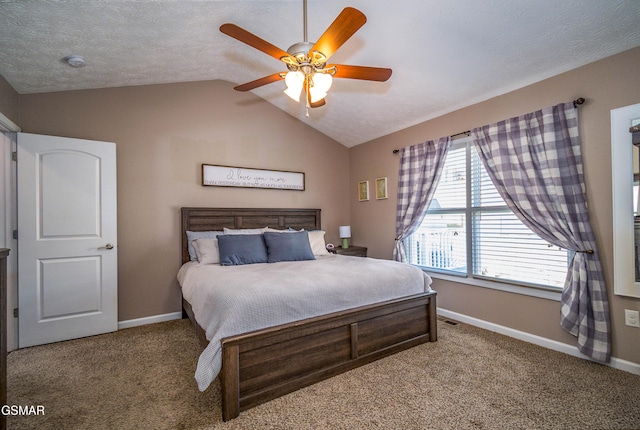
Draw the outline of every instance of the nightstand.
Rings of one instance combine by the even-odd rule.
[[[351,245],[349,248],[344,249],[340,247],[335,247],[332,252],[341,255],[343,255],[365,257],[367,256],[367,247],[364,247]]]

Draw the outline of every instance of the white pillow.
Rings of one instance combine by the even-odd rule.
[[[191,261],[198,261],[196,252],[194,244],[195,240],[201,238],[214,238],[218,235],[224,233],[221,231],[186,231],[187,238],[188,242],[188,250]]]
[[[220,264],[220,255],[218,243],[218,238],[204,238],[202,239],[196,239],[194,242],[194,246],[198,257],[198,261],[202,264]]]
[[[264,233],[267,229],[266,226],[265,228],[245,229],[234,229],[224,228],[223,230],[225,235],[226,234],[260,234]]]
[[[324,255],[328,255],[329,253],[327,249],[326,250],[326,245],[324,237],[326,232],[322,230],[313,230],[308,232],[310,245],[313,253],[315,256]]]

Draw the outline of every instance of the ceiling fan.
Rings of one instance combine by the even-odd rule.
[[[284,93],[298,102],[304,89],[307,109],[319,107],[325,105],[325,98],[334,78],[343,78],[384,82],[392,75],[392,69],[373,67],[336,64],[326,64],[329,59],[366,21],[366,16],[357,9],[350,7],[345,8],[315,43],[307,42],[307,0],[303,0],[304,28],[304,41],[294,44],[285,51],[236,25],[229,23],[223,24],[220,28],[221,32],[261,51],[285,63],[289,71],[276,73],[235,87],[236,91],[248,91],[284,79],[287,87]]]

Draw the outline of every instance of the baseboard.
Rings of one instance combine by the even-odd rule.
[[[165,314],[152,316],[129,320],[121,321],[118,322],[118,329],[124,329],[143,325],[162,322],[178,319],[182,319],[182,312],[174,312]]]
[[[439,316],[457,321],[511,337],[570,355],[592,361],[589,357],[579,352],[576,346],[574,346],[510,328],[455,312],[439,308],[437,310]],[[633,374],[640,375],[640,364],[612,357],[610,363],[606,364],[607,366],[628,372]]]
[[[471,325],[537,345],[583,359],[591,360],[589,357],[579,352],[577,347],[553,340],[517,330],[455,312],[440,308],[437,311],[439,316]],[[182,318],[182,311],[165,314],[123,321],[118,322],[118,329],[124,329],[149,324],[168,321]],[[613,356],[608,366],[634,374],[640,375],[640,364],[617,358]]]

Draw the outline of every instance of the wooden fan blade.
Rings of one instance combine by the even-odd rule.
[[[264,85],[265,85],[284,79],[280,73],[275,73],[275,74],[267,76],[238,86],[234,87],[235,90],[240,91],[248,91]]]
[[[356,31],[366,23],[366,16],[356,8],[346,7],[339,15],[318,40],[309,52],[318,51],[324,55],[327,59],[333,55]]]
[[[337,65],[328,65],[327,68],[334,67],[336,68],[336,72],[333,76],[336,78],[344,78],[365,80],[378,81],[383,82],[389,79],[392,73],[392,70],[387,68],[370,67],[364,66],[342,65],[335,64]]]
[[[234,24],[226,23],[219,28],[221,32],[263,52],[271,56],[276,59],[283,61],[287,63],[297,65],[295,58],[288,54],[288,53],[244,29]]]

